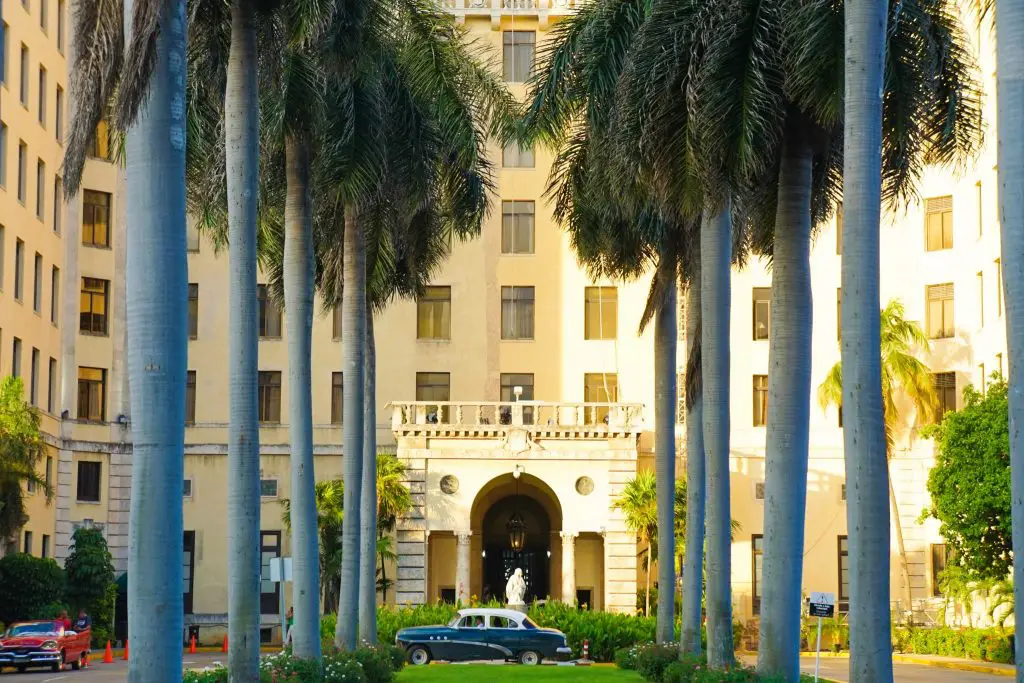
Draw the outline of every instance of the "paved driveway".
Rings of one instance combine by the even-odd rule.
[[[4,683],[54,683],[58,681],[65,683],[122,683],[128,680],[128,662],[117,660],[112,664],[102,664],[102,653],[97,660],[94,653],[93,664],[87,669],[76,671],[69,670],[56,673],[48,670],[34,669],[21,675],[10,669],[5,669],[0,679]],[[185,655],[182,668],[191,668],[207,666],[217,662],[226,662],[226,654],[208,654],[198,653],[194,655]]]
[[[996,675],[962,671],[906,663],[894,662],[894,679],[899,683],[991,683],[995,681],[1011,681],[1009,677]],[[839,681],[849,681],[849,660],[844,658],[822,658],[821,663],[820,676]],[[801,660],[801,669],[808,674],[813,674],[815,666],[814,658]]]

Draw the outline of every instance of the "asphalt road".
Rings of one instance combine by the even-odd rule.
[[[2,679],[17,683],[22,680],[26,683],[55,683],[60,680],[66,683],[122,683],[127,681],[128,663],[118,660],[113,664],[94,663],[89,669],[78,671],[68,671],[57,673],[39,670],[20,674],[7,669]],[[899,683],[990,683],[1011,680],[1004,676],[960,671],[896,662],[894,666],[895,680]],[[848,681],[848,660],[836,658],[822,658],[820,674],[824,677],[838,681]],[[200,654],[186,655],[183,662],[183,668],[197,668],[225,661],[226,654]],[[814,673],[814,659],[802,659],[802,669],[809,674]]]

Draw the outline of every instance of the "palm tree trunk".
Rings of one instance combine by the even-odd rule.
[[[230,404],[228,458],[229,571],[228,600],[230,650],[228,660],[232,681],[255,681],[259,679],[260,627],[260,464],[257,395],[258,351],[256,228],[258,188],[259,143],[256,27],[254,6],[242,0],[232,2],[231,41],[225,101],[227,186],[229,227],[230,281],[229,394]]]
[[[906,606],[905,610],[909,615],[908,620],[912,626],[913,616],[912,589],[910,579],[909,564],[902,531],[902,528],[896,496],[890,471],[888,479],[888,491],[893,524],[897,542],[903,585],[903,600]]]
[[[651,554],[652,547],[649,542],[647,549],[647,552],[645,578],[645,602],[644,617],[650,617],[650,578],[652,558],[651,560],[652,552]]]
[[[802,579],[809,437],[811,369],[812,305],[810,264],[812,153],[794,121],[790,121],[784,142],[779,178],[772,269],[771,310],[765,490],[763,592],[759,640],[758,671],[788,680],[798,681],[802,598]]]
[[[319,629],[319,557],[312,428],[311,354],[314,295],[314,269],[309,151],[305,142],[289,136],[285,142],[287,178],[284,269],[285,313],[288,342],[291,489],[294,622],[292,640],[293,652],[298,658],[321,659],[321,645]]]
[[[338,616],[335,639],[338,648],[350,651],[356,649],[358,642],[358,595],[360,559],[360,507],[362,468],[364,449],[364,345],[366,310],[366,244],[357,208],[348,204],[345,209],[345,226],[343,248],[343,369],[343,407],[344,441],[343,445],[344,511],[342,541],[343,549]]]
[[[708,665],[715,669],[727,668],[734,663],[732,624],[731,576],[730,451],[730,370],[731,252],[732,242],[730,208],[728,201],[725,206],[714,214],[707,212],[700,239],[701,257],[701,310],[702,332],[703,426],[706,460],[707,530],[707,597]]]
[[[674,634],[674,620],[675,570],[674,566],[675,546],[675,422],[677,395],[676,387],[677,305],[677,276],[674,260],[662,259],[657,277],[662,277],[666,290],[655,320],[654,347],[655,375],[655,424],[656,494],[659,550],[658,577],[659,594],[656,637],[658,642],[672,642]]]
[[[365,337],[365,351],[364,442],[363,446],[360,529],[359,639],[361,643],[377,644],[376,614],[376,579],[377,503],[376,474],[377,466],[376,439],[375,342],[372,310],[367,307]]]
[[[1024,258],[1024,170],[1024,73],[1024,5],[1013,0],[996,0],[998,144],[998,172],[1000,207],[1003,280],[1009,366],[1008,381],[1011,470],[1013,547],[1016,558],[1024,556]],[[1024,562],[1015,562],[1013,573],[1015,616],[1017,623],[1022,623],[1024,615],[1016,611],[1016,606],[1024,606]],[[1024,679],[1024,643],[1018,642],[1015,653],[1018,680]]]
[[[879,231],[881,208],[882,100],[888,3],[881,0],[847,0],[845,7],[845,114],[844,215],[842,241],[841,359],[843,375],[844,448],[846,466],[850,599],[851,680],[885,683],[892,680],[890,620],[890,545],[886,486],[888,478],[881,380],[879,266]]]
[[[693,381],[698,382],[693,397],[687,396],[686,437],[686,459],[687,493],[685,561],[683,578],[680,650],[682,655],[698,655],[701,648],[701,631],[703,592],[705,501],[705,453],[703,439],[703,404],[699,378],[686,376],[687,388],[693,388]],[[687,371],[699,374],[699,366],[695,367],[691,361],[692,355],[700,349],[700,317],[701,295],[700,272],[690,279],[686,297],[686,311]]]
[[[155,62],[148,96],[127,136],[127,202],[132,224],[127,236],[128,370],[130,374],[133,426],[133,462],[131,520],[132,531],[129,552],[129,629],[132,639],[130,677],[137,683],[163,683],[181,678],[181,643],[177,635],[184,632],[182,583],[183,519],[181,484],[184,474],[185,383],[187,368],[187,287],[185,181],[185,112],[179,104],[185,100],[185,0],[163,0],[160,9],[161,30],[155,40]],[[125,5],[126,26],[131,24],[132,3]],[[64,319],[63,325],[75,325],[75,321]]]

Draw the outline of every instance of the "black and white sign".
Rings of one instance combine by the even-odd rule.
[[[835,597],[834,593],[814,592],[810,593],[809,608],[809,616],[814,617],[833,617],[835,612]]]

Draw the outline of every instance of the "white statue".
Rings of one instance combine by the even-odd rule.
[[[516,568],[514,573],[509,579],[506,586],[506,597],[509,605],[523,605],[526,588],[526,583],[523,577],[523,573],[521,568]]]

